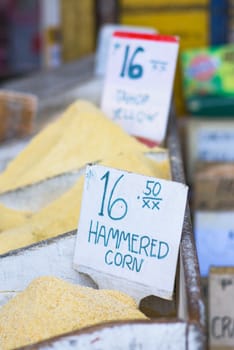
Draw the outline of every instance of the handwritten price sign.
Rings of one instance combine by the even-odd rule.
[[[178,50],[178,39],[174,37],[151,34],[115,32],[113,35],[110,46],[106,77],[104,87],[101,106],[104,112],[115,121],[121,125],[126,131],[133,135],[149,139],[156,142],[161,143],[165,136],[169,111]]]
[[[233,303],[234,287],[234,268],[230,266],[231,267],[212,267],[209,271],[209,340],[209,349],[234,349],[234,330],[233,326],[234,322],[234,307]]]
[[[101,166],[94,165],[87,167],[82,206],[78,230],[74,261],[74,267],[80,271],[88,274],[103,288],[115,288],[128,293],[137,299],[147,295],[152,294],[168,299],[172,298],[177,259],[187,195],[187,187],[179,183],[139,175]]]

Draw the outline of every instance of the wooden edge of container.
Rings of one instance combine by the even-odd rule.
[[[92,326],[85,327],[79,330],[66,333],[56,336],[24,347],[18,348],[22,350],[38,349],[42,349],[51,346],[56,343],[67,339],[71,337],[75,339],[70,340],[70,345],[76,348],[77,344],[76,343],[80,337],[86,335],[91,337],[90,341],[90,345],[98,342],[101,338],[101,333],[108,329],[112,331],[116,328],[124,328],[130,326],[142,326],[146,325],[147,326],[151,325],[155,326],[160,325],[177,325],[186,327],[186,323],[182,321],[178,321],[177,319],[169,319],[163,318],[157,321],[151,320],[140,320],[118,321],[105,322]],[[187,337],[188,331],[186,328],[185,332]]]
[[[188,318],[189,322],[196,324],[201,328],[201,332],[205,335],[205,325],[206,321],[204,301],[202,297],[199,267],[194,237],[192,229],[189,207],[187,203],[185,214],[180,247],[184,269],[185,277],[185,287],[187,296]],[[169,156],[171,164],[172,178],[175,181],[185,183],[184,173],[180,147],[178,140],[177,127],[174,113],[172,108],[170,116],[167,139],[167,146],[170,150]]]
[[[47,246],[61,239],[66,237],[75,236],[77,232],[77,230],[73,230],[68,232],[67,232],[51,238],[43,240],[39,242],[34,243],[21,248],[15,249],[3,254],[0,254],[0,259],[3,258],[20,255],[24,253],[24,251],[33,250],[36,248],[45,246],[45,245]]]
[[[192,348],[202,350],[203,348],[204,340],[198,325],[196,324],[188,324],[187,322],[174,319],[161,318],[156,320],[141,320],[119,321],[106,322],[93,326],[84,328],[80,330],[74,331],[60,335],[20,348],[22,350],[57,348],[56,342],[59,350],[63,346],[67,349],[78,349],[80,344],[83,348],[92,349],[101,347],[102,350],[109,349],[107,345],[113,344],[113,339],[119,339],[120,347],[118,348],[130,349],[146,349],[145,345],[151,349],[155,349],[162,345],[162,340],[166,346],[172,343],[172,349],[188,349]],[[127,337],[123,336],[126,331]],[[121,339],[117,338],[121,334]],[[106,345],[102,343],[106,341]]]

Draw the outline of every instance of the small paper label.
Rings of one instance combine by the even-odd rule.
[[[209,277],[209,341],[210,349],[234,349],[234,306],[233,302],[234,290],[234,268],[228,268],[215,268],[213,272],[212,270]]]
[[[87,273],[92,276],[101,288],[119,289],[138,299],[151,294],[167,299],[172,299],[179,246],[181,235],[188,187],[180,183],[144,176],[102,166],[95,165],[87,167],[83,196],[82,206],[78,230],[74,261],[74,267],[81,272]]]
[[[217,127],[214,129],[203,129],[199,131],[198,136],[198,159],[205,161],[220,161],[218,162],[225,161],[223,162],[230,161],[234,161],[234,151],[233,153],[234,145],[234,129],[224,129],[218,130]]]
[[[234,211],[208,212],[196,212],[195,217],[195,233],[198,256],[200,268],[201,276],[206,277],[208,274],[210,266],[228,266],[234,265],[234,220],[233,222],[234,215]]]
[[[158,35],[116,32],[112,36],[109,52],[107,70],[103,93],[101,106],[103,111],[111,118],[125,129],[131,135],[142,137],[161,143],[164,139],[166,130],[173,84],[178,50],[178,39],[174,37]]]

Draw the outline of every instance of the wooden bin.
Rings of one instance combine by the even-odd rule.
[[[69,334],[63,335],[25,348],[29,349],[46,349],[50,348],[59,349],[100,349],[104,350],[115,349],[147,349],[196,350],[205,349],[206,340],[205,321],[205,310],[201,292],[199,269],[189,210],[187,205],[183,228],[178,265],[176,283],[176,316],[172,318],[167,317],[155,318],[148,321],[114,322],[91,327]],[[5,291],[5,300],[15,291],[24,289],[22,285],[25,278],[29,280],[39,276],[51,274],[78,283],[82,282],[76,271],[71,268],[71,263],[74,249],[75,231],[73,231],[52,239],[35,244],[31,246],[13,251],[0,257],[0,279],[1,289]],[[62,67],[56,71],[56,76],[54,72],[37,75],[32,78],[9,84],[9,86],[19,90],[25,90],[30,86],[35,94],[39,97],[39,107],[41,119],[53,106],[53,93],[56,94],[57,99],[62,98],[65,84],[68,88],[66,93],[70,92],[73,100],[75,90],[77,93],[76,97],[80,97],[78,87],[87,85],[92,77],[94,57],[89,58]],[[169,151],[173,180],[184,183],[183,166],[180,153],[180,147],[176,130],[174,114],[172,112],[165,145]],[[52,93],[51,86],[47,84],[49,78],[57,82],[56,91]],[[59,107],[63,108],[70,102],[68,98],[63,99],[55,110],[57,114]],[[80,74],[74,80],[74,72],[80,72]],[[49,100],[46,96],[51,90],[51,97]],[[56,256],[56,260],[52,260],[51,256]],[[6,285],[2,285],[4,279]],[[32,265],[32,255],[34,260]]]

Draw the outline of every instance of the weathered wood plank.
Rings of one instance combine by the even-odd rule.
[[[51,239],[8,253],[0,256],[0,306],[8,299],[16,293],[26,288],[27,286],[33,279],[41,276],[50,275],[58,277],[72,283],[79,284],[92,287],[96,287],[95,283],[88,277],[79,273],[72,268],[73,255],[75,243],[76,230],[71,232],[52,239]]]
[[[0,194],[0,203],[10,208],[17,210],[22,210],[35,212],[39,210],[43,207],[47,205],[52,201],[56,199],[70,189],[76,182],[84,171],[84,167],[79,170],[68,172],[43,181],[37,183],[32,185],[23,187],[16,190]]]
[[[198,323],[204,330],[206,321],[205,309],[201,291],[201,284],[197,254],[191,222],[191,220],[189,207],[187,203],[180,247],[181,257],[181,264],[184,270],[184,282],[183,284],[185,289],[186,301],[188,309],[188,314],[187,316],[189,321]],[[184,176],[183,165],[175,120],[173,111],[171,111],[171,115],[169,123],[167,139],[166,140],[166,144],[169,149],[169,153],[171,164],[172,177],[174,181],[185,183],[185,178]]]
[[[153,350],[157,349],[164,350],[186,350],[186,335],[187,327],[185,322],[176,322],[170,323],[166,322],[158,323],[145,321],[147,322],[132,322],[119,324],[117,323],[108,324],[104,327],[100,326],[93,327],[82,331],[72,333],[30,346],[23,348],[28,350],[33,349],[53,349],[58,350],[63,349],[72,350],[76,349],[83,350],[122,350]]]

